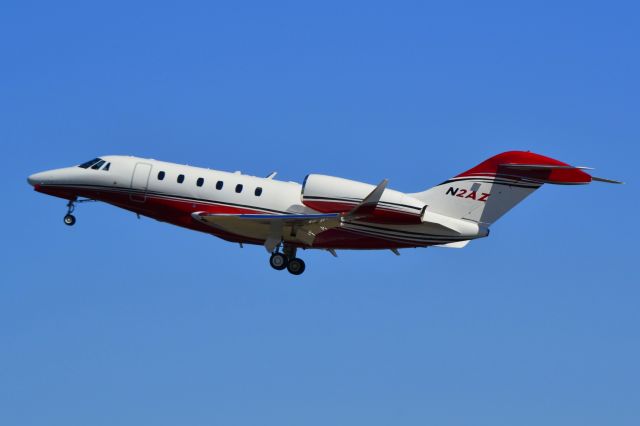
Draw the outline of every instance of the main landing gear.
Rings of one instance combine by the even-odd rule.
[[[282,270],[287,269],[292,275],[299,275],[303,273],[305,269],[305,264],[303,260],[295,257],[297,249],[284,243],[282,252],[277,251],[272,254],[269,260],[271,267],[277,270]]]
[[[75,200],[70,200],[68,204],[67,205],[68,209],[67,213],[64,217],[63,220],[66,226],[72,226],[76,223],[76,219],[74,215],[72,215],[73,210],[74,212],[75,206]]]

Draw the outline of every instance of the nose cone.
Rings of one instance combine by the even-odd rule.
[[[84,172],[84,169],[73,167],[74,168],[69,168],[49,170],[30,175],[27,179],[28,183],[33,186],[35,191],[49,195],[56,196],[70,200],[78,197],[74,190],[69,188],[68,185],[72,184],[78,179],[74,174],[77,168],[80,171]]]
[[[41,173],[37,173],[30,175],[27,179],[28,183],[33,186],[35,187],[37,185],[45,183],[48,179],[47,172],[39,172]]]
[[[28,183],[33,186],[37,189],[41,185],[45,185],[61,183],[66,179],[69,174],[67,169],[55,169],[37,173],[30,175],[27,179]]]

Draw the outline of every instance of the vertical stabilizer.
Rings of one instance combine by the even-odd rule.
[[[426,203],[429,211],[460,219],[465,219],[489,225],[498,219],[545,183],[562,184],[567,185],[586,184],[591,182],[591,176],[578,167],[574,167],[554,159],[529,152],[519,151],[511,151],[499,154],[460,174],[428,190],[410,195]]]

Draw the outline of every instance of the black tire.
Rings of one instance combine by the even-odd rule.
[[[294,258],[294,259],[289,260],[287,267],[288,271],[292,274],[294,275],[298,275],[302,274],[305,270],[306,266],[304,261],[303,260],[298,258]]]
[[[272,268],[276,269],[277,270],[283,270],[288,267],[288,263],[289,263],[287,258],[284,254],[280,253],[273,253],[270,258],[269,262]]]
[[[66,226],[73,226],[76,222],[76,217],[70,214],[66,214],[68,215],[65,215],[63,220]]]

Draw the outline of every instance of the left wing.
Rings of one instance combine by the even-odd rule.
[[[321,214],[285,214],[281,215],[263,214],[215,214],[204,212],[194,212],[191,216],[196,220],[215,228],[238,235],[254,239],[265,239],[264,245],[268,252],[272,252],[281,241],[290,241],[299,242],[311,247],[317,234],[326,230],[339,226],[341,222],[339,213]]]
[[[195,220],[221,230],[237,235],[265,241],[264,245],[268,252],[272,252],[281,241],[302,243],[308,246],[312,245],[315,238],[320,232],[340,226],[342,222],[366,218],[373,213],[386,187],[388,181],[385,179],[361,202],[347,214],[337,213],[309,214],[284,214],[280,215],[268,214],[215,214],[204,212],[195,212],[191,214]]]

